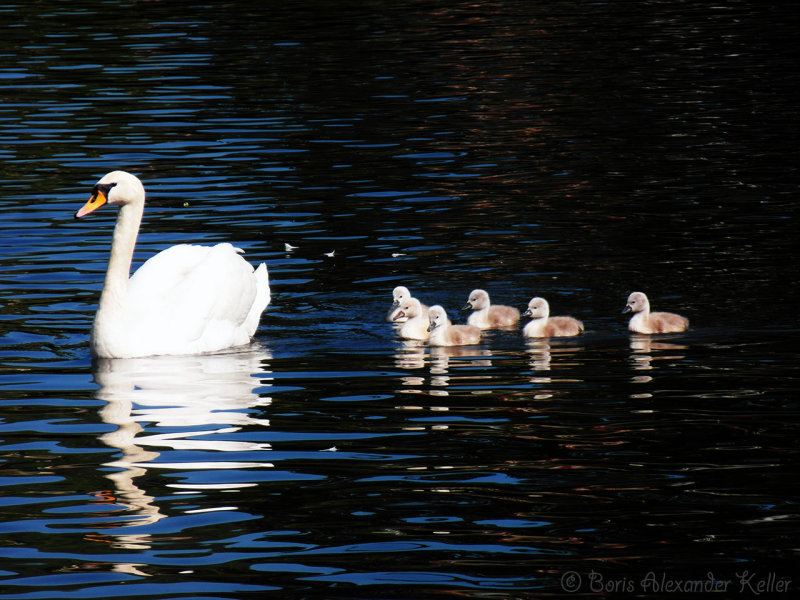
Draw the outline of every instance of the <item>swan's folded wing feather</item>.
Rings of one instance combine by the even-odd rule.
[[[151,323],[151,335],[158,335],[160,330],[170,331],[170,336],[187,342],[201,341],[203,346],[220,346],[245,343],[249,334],[243,335],[243,326],[251,313],[258,293],[253,268],[239,255],[231,244],[219,244],[212,247],[183,245],[170,248],[150,259],[132,276],[129,287],[129,295],[141,322]]]
[[[131,295],[141,299],[147,297],[157,298],[167,293],[196,268],[201,262],[205,260],[213,247],[184,244],[180,244],[168,248],[154,255],[141,265],[130,278],[128,288]]]

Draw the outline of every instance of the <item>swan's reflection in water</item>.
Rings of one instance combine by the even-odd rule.
[[[104,465],[119,469],[104,475],[113,482],[114,503],[128,507],[137,517],[129,522],[132,527],[154,523],[164,517],[150,495],[136,484],[136,480],[153,468],[184,470],[271,467],[271,463],[254,460],[207,460],[206,452],[247,452],[249,457],[270,449],[269,444],[224,438],[244,427],[267,427],[269,421],[255,415],[272,400],[258,394],[256,388],[269,384],[272,375],[266,370],[270,354],[261,347],[241,351],[212,355],[97,360],[93,376],[100,387],[95,396],[107,403],[98,413],[104,422],[115,426],[114,430],[99,437],[102,442],[121,451],[119,458]],[[191,462],[156,462],[165,449],[185,451],[201,451],[206,460]],[[247,487],[255,483],[214,484],[174,485],[169,487],[192,489]],[[127,547],[142,547],[148,536],[118,535],[117,539]]]

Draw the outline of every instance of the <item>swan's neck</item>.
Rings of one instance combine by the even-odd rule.
[[[125,204],[120,209],[113,235],[110,256],[106,276],[92,330],[91,345],[95,355],[108,357],[119,356],[117,346],[126,344],[126,333],[130,325],[127,318],[128,312],[128,284],[134,248],[143,212],[143,204]]]
[[[117,302],[123,301],[127,296],[127,288],[134,249],[142,217],[143,205],[127,204],[120,208],[113,235],[111,251],[106,276],[101,296],[99,309],[106,301],[113,300]]]

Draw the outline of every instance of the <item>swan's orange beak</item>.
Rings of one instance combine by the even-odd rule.
[[[106,195],[102,189],[96,188],[90,198],[82,208],[75,213],[75,218],[81,218],[91,213],[102,206],[107,203],[108,200]]]

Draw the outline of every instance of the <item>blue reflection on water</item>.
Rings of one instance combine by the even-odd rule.
[[[86,8],[40,1],[0,7],[8,23],[0,116],[0,423],[5,544],[0,598],[179,597],[422,597],[561,592],[561,574],[603,566],[628,578],[658,567],[682,579],[713,568],[723,579],[742,567],[787,574],[794,568],[797,369],[793,211],[798,182],[791,124],[799,121],[784,19],[769,18],[771,36],[762,36],[763,7],[641,3],[637,6],[507,3],[481,7],[459,2],[440,10],[421,4],[342,5],[216,6],[121,2]],[[170,244],[235,241],[253,262],[268,262],[275,294],[252,347],[215,357],[184,357],[91,363],[86,342],[106,264],[113,211],[81,223],[70,218],[99,176],[121,166],[142,176],[149,199],[134,266]],[[588,324],[580,339],[526,342],[515,332],[487,332],[480,347],[446,352],[402,343],[385,319],[394,285],[408,285],[424,302],[445,304],[455,321],[468,290],[481,285],[504,303],[523,307],[534,293]],[[630,337],[619,314],[628,291],[645,287],[660,309],[689,313],[694,327],[682,336]]]

